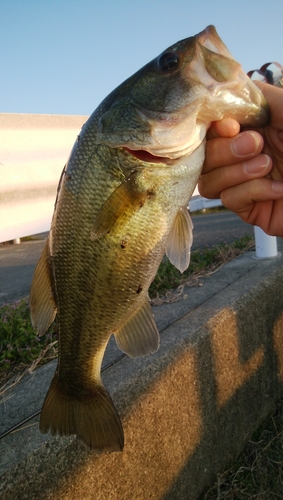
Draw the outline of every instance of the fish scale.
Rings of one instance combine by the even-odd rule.
[[[85,124],[74,146],[60,181],[49,237],[35,271],[30,298],[32,323],[41,336],[55,319],[59,334],[59,348],[58,365],[43,405],[40,422],[40,431],[63,435],[75,434],[96,453],[119,451],[125,446],[122,425],[110,396],[102,383],[100,373],[103,356],[110,336],[114,335],[119,348],[132,357],[154,353],[159,347],[159,335],[152,313],[148,297],[148,289],[154,278],[165,251],[170,261],[182,272],[188,267],[192,240],[192,226],[187,206],[201,172],[204,158],[206,132],[212,121],[229,116],[246,125],[261,126],[268,122],[268,110],[262,94],[248,78],[218,36],[214,27],[210,26],[197,35],[181,41],[169,48],[123,83],[105,99]]]

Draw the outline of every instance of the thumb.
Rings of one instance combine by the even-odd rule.
[[[211,126],[208,130],[207,135],[207,140],[219,137],[233,137],[239,133],[240,131],[240,124],[235,120],[231,118],[222,118],[224,119],[218,121],[212,122]]]

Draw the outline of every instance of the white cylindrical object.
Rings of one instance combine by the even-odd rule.
[[[256,251],[256,258],[270,258],[278,256],[277,245],[277,240],[276,236],[270,236],[265,233],[260,227],[254,226],[255,241]]]

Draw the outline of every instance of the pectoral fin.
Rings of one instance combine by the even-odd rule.
[[[150,305],[147,299],[146,299],[142,306],[118,331],[114,333],[118,347],[127,354],[132,357],[136,357],[149,354],[155,352],[159,346],[159,333],[153,317]]]
[[[181,273],[185,271],[189,265],[190,259],[190,249],[192,244],[193,238],[193,224],[189,213],[186,207],[182,207],[179,211],[176,217],[172,228],[168,238],[166,249],[166,254],[171,263],[178,269]]]
[[[44,334],[54,320],[57,311],[55,301],[53,295],[48,259],[49,255],[49,239],[47,239],[42,253],[35,270],[31,287],[30,298],[30,309],[32,324],[40,336]]]
[[[113,227],[121,216],[129,216],[132,212],[137,210],[142,207],[145,202],[147,194],[146,191],[140,192],[137,187],[135,175],[132,175],[129,179],[117,187],[104,204],[96,217],[92,227],[91,235],[91,239],[94,240],[108,233]]]

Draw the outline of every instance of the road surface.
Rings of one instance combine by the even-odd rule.
[[[194,240],[192,249],[203,248],[208,247],[222,243],[230,243],[237,239],[247,235],[253,236],[254,232],[253,226],[245,223],[237,216],[233,212],[227,211],[218,212],[207,214],[192,216],[194,227]]]

